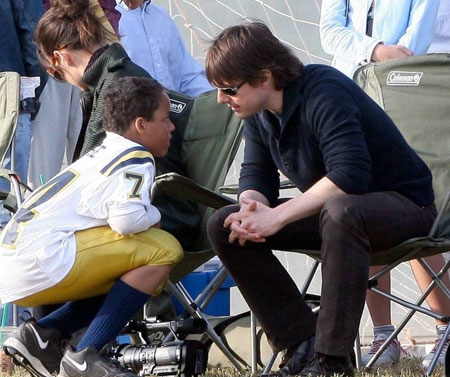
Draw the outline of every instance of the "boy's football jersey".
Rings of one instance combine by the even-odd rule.
[[[159,211],[150,202],[150,190],[155,173],[153,156],[146,148],[114,133],[108,133],[104,143],[68,167],[59,174],[37,189],[28,197],[5,228],[0,237],[0,297],[2,302],[14,301],[55,285],[65,277],[72,267],[75,259],[76,247],[75,232],[95,227],[108,225],[116,218],[128,220],[127,215],[144,211],[150,218],[150,226],[160,221]],[[133,230],[133,216],[129,217],[129,226]]]

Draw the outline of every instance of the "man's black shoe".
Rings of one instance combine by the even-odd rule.
[[[333,376],[334,374],[338,374],[345,377],[354,377],[354,371],[350,356],[350,355],[343,357],[338,357],[317,353],[314,357],[308,364],[299,374],[301,376],[313,376],[311,377],[322,376],[326,377],[329,376]]]
[[[284,377],[298,375],[303,369],[308,362],[314,355],[314,345],[315,337],[313,336],[299,344],[293,346],[288,349],[282,359],[282,361],[279,366],[280,369],[277,372],[264,375],[266,377]]]

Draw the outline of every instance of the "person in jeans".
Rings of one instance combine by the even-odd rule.
[[[233,278],[263,328],[274,351],[287,350],[277,375],[330,376],[337,373],[352,377],[354,373],[350,357],[364,306],[371,255],[394,246],[409,238],[426,235],[436,216],[431,171],[406,142],[388,115],[348,77],[331,67],[313,64],[306,66],[260,22],[251,22],[227,28],[216,37],[207,53],[206,70],[210,82],[219,88],[218,102],[228,105],[239,117],[244,119],[245,150],[239,182],[239,205],[224,207],[210,218],[207,229],[212,246]],[[290,277],[271,250],[320,250],[322,261],[321,307],[317,320]],[[279,170],[288,177],[301,192],[296,198],[279,200]]]
[[[409,0],[392,2],[388,0],[323,0],[322,5],[320,23],[320,39],[324,51],[334,56],[332,66],[351,77],[359,66],[372,62],[383,62],[415,55],[425,54],[433,40],[434,25],[439,26],[436,17],[440,5],[449,2],[430,0]],[[395,330],[391,317],[391,301],[368,289],[366,300],[373,326],[373,340],[368,352],[362,356],[362,365],[366,366],[379,349]],[[406,353],[401,347],[398,339],[394,339],[376,361],[371,365],[375,367],[384,364],[397,363]],[[434,311],[443,314],[450,311],[449,301],[438,287],[428,295],[427,303]],[[417,281],[422,291],[430,284],[428,273],[414,259],[411,263]],[[444,262],[441,254],[426,258],[426,262],[436,271],[439,271]],[[386,292],[390,292],[390,274],[388,273],[378,279],[378,288]],[[447,323],[436,320],[438,342],[441,337]],[[435,348],[425,357],[424,366],[428,365],[434,356]],[[385,266],[371,266],[370,271],[371,276],[380,271]],[[438,362],[443,363],[444,355],[443,353]],[[444,277],[447,285],[449,277]]]
[[[22,98],[20,102],[18,122],[14,139],[15,147],[15,155],[11,157],[11,147],[7,152],[3,162],[3,167],[10,169],[12,158],[14,162],[14,168],[22,181],[26,183],[30,153],[31,133],[31,119],[36,116],[38,109],[38,97],[45,83],[46,76],[39,64],[36,53],[36,49],[33,43],[33,33],[39,19],[44,12],[44,6],[41,0],[5,0],[0,2],[0,58],[0,71],[15,71],[21,76],[40,77],[40,86],[36,92],[34,97]],[[0,210],[0,226],[4,227],[11,217],[10,212],[4,208],[1,201]],[[0,190],[9,191],[9,184],[5,179],[0,179]]]

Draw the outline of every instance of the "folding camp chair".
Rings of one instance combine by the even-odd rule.
[[[11,148],[11,156],[14,156],[14,136],[18,121],[19,114],[20,86],[20,75],[15,72],[0,72],[0,160],[2,163],[9,148]],[[7,179],[10,183],[11,189],[6,192],[0,190],[0,200],[4,200],[4,206],[12,212],[15,212],[22,201],[22,193],[20,179],[14,171],[14,158],[11,158],[11,170],[0,168],[0,178]],[[18,326],[18,311],[15,305],[13,307],[13,325]]]
[[[448,323],[450,318],[436,313],[421,306],[435,285],[441,288],[450,301],[450,290],[441,282],[441,277],[446,274],[450,266],[450,260],[436,274],[421,258],[450,251],[450,128],[448,124],[450,120],[450,109],[448,98],[450,87],[450,54],[431,54],[430,55],[416,56],[383,63],[373,63],[360,68],[355,75],[355,80],[390,116],[408,142],[429,167],[432,172],[438,214],[428,236],[408,240],[393,248],[371,256],[371,265],[386,265],[385,268],[369,279],[368,285],[369,289],[396,303],[411,309],[392,334],[367,365],[370,368],[376,360],[400,332],[415,313],[419,312]],[[378,278],[393,269],[401,263],[417,258],[433,280],[429,286],[416,302],[409,302],[407,298],[401,298],[384,292],[376,287]],[[309,250],[300,251],[316,259],[300,292],[305,295],[319,264],[321,252]],[[450,333],[450,325],[426,373],[430,377],[445,342]],[[267,364],[264,373],[268,373],[277,355],[273,355]],[[357,353],[359,350],[359,339],[357,339]]]
[[[199,204],[198,210],[200,215],[201,221],[199,232],[191,250],[185,250],[184,259],[174,268],[166,285],[166,289],[177,298],[191,316],[207,320],[207,334],[238,370],[242,369],[241,365],[235,358],[216,333],[205,317],[202,311],[226,277],[228,272],[222,267],[201,294],[195,299],[191,298],[189,294],[180,281],[186,275],[214,256],[206,235],[206,222],[214,210],[229,204],[235,204],[234,200],[220,194],[217,190],[224,182],[240,143],[242,130],[242,123],[227,107],[217,103],[217,94],[216,90],[203,94],[195,99],[188,115],[173,118],[178,133],[181,137],[181,158],[186,176],[182,176],[176,173],[169,173],[157,177],[152,188],[152,198],[164,195],[192,201]],[[170,91],[171,106],[172,112],[183,109],[188,101],[193,101],[188,97]]]
[[[376,288],[376,280],[381,276],[404,261],[450,251],[450,160],[450,129],[448,125],[450,118],[450,108],[448,104],[450,61],[450,54],[430,54],[428,55],[416,56],[380,64],[375,63],[360,68],[355,75],[355,80],[390,116],[408,142],[429,167],[433,175],[433,186],[439,213],[427,237],[409,240],[375,258],[372,263],[378,265],[388,264],[388,266],[369,280],[369,288],[387,298],[407,307],[411,310],[397,328],[388,341],[392,340],[403,328],[416,311],[423,313],[448,323],[450,312],[446,316],[442,316],[420,306],[435,285],[439,286],[450,301],[449,287],[445,287],[440,279],[447,271],[450,266],[450,261],[446,263],[438,273],[434,273],[422,259],[418,260],[434,280],[414,305],[392,295],[388,295]],[[449,326],[439,347],[427,371],[427,375],[431,374],[450,331]],[[388,342],[380,349],[368,365],[369,368],[388,345]]]

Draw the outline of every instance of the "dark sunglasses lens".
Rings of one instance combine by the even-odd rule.
[[[221,91],[227,95],[234,96],[237,94],[236,90],[233,88],[223,88],[225,89],[220,89]]]

